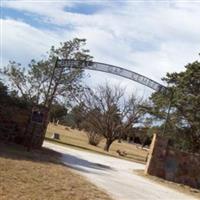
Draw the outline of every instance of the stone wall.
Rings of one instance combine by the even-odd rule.
[[[193,154],[184,152],[174,149],[169,146],[169,142],[168,139],[158,136],[155,134],[152,141],[149,154],[147,163],[145,171],[145,173],[163,178],[167,180],[188,185],[192,187],[200,189],[200,155],[198,154]]]
[[[27,147],[28,149],[41,147],[44,139],[45,135],[47,120],[47,116],[45,115],[44,117],[45,119],[43,123],[36,123],[31,120],[32,113],[32,109],[19,108],[15,106],[1,106],[0,104],[0,140],[8,142],[11,142],[23,145]]]
[[[30,111],[26,109],[21,109],[17,107],[12,106],[7,106],[3,105],[5,106],[0,106],[0,140],[12,142],[20,144],[23,144],[25,135],[26,129],[29,119],[30,115]]]
[[[28,125],[26,132],[27,144],[28,147],[31,148],[40,148],[42,146],[45,136],[47,126],[48,122],[48,111],[44,108],[40,107],[42,108],[33,108],[32,111],[37,110],[37,111],[42,113],[43,117],[42,116],[42,120],[39,124],[37,119],[36,121],[32,119],[31,119]],[[34,116],[32,114],[31,118]]]

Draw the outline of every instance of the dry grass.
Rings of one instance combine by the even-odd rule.
[[[169,181],[166,180],[155,176],[147,175],[145,174],[143,170],[134,170],[134,174],[135,172],[136,174],[146,178],[150,180],[160,184],[161,185],[171,188],[171,189],[179,191],[179,192],[194,196],[195,197],[198,199],[200,199],[200,190],[192,188],[188,186],[181,184]]]
[[[0,147],[1,147],[0,156],[0,199],[3,200],[111,200],[111,198],[105,193],[101,191],[95,186],[77,174],[73,172],[65,166],[58,163],[59,154],[54,152],[50,150],[44,149],[39,151],[29,152],[25,152],[22,147],[7,145],[3,145],[1,142]]]
[[[109,152],[105,152],[103,149],[105,143],[104,139],[97,147],[88,144],[88,139],[86,133],[82,131],[80,131],[73,129],[73,130],[69,128],[65,129],[65,127],[60,125],[56,126],[52,124],[49,124],[46,136],[47,139],[51,137],[53,133],[59,133],[60,135],[60,143],[66,144],[76,148],[80,148],[108,155],[130,160],[139,162],[144,163],[146,162],[147,151],[135,147],[137,146],[135,145],[123,142],[119,143],[116,141],[112,144]],[[120,157],[116,151],[119,150],[128,152],[126,157]]]

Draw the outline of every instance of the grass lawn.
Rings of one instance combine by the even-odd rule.
[[[81,148],[87,150],[94,151],[94,152],[108,155],[129,160],[136,161],[141,163],[145,163],[148,151],[147,150],[143,150],[140,148],[136,148],[136,145],[127,143],[126,142],[118,143],[118,141],[116,141],[112,144],[109,152],[104,152],[103,148],[105,144],[105,140],[101,140],[103,141],[96,147],[89,144],[88,145],[88,141],[86,133],[82,131],[80,131],[73,129],[67,128],[67,130],[66,131],[65,126],[61,126],[61,125],[56,126],[52,124],[49,124],[46,135],[46,139],[51,139],[53,133],[59,133],[60,135],[60,140],[53,140],[59,142],[62,144],[69,145],[75,148]],[[127,156],[123,157],[118,155],[117,151],[118,149],[122,151],[126,151],[127,152]]]
[[[40,150],[35,150],[31,152],[26,152],[24,148],[16,145],[6,144],[0,143],[0,199],[3,200],[71,200],[112,200],[108,195],[86,180],[81,176],[73,172],[68,168],[59,163],[59,158],[60,154],[53,151],[44,148]]]

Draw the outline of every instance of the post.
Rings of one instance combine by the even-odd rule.
[[[150,165],[150,163],[153,153],[156,140],[157,136],[157,134],[153,134],[153,136],[149,151],[146,159],[147,163],[146,162],[145,174],[148,174],[148,170]]]
[[[170,113],[172,102],[174,93],[173,90],[171,90],[170,99],[168,107],[167,114],[164,126],[162,134],[163,136],[165,134],[166,128],[168,121]]]
[[[57,66],[58,58],[57,56],[56,59],[53,70],[50,81],[49,86],[47,92],[47,94],[44,104],[45,107],[48,102],[48,96],[51,89],[52,82],[55,74],[55,70]]]

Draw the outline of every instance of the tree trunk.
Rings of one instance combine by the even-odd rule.
[[[106,143],[104,148],[105,149],[103,150],[108,152],[111,145],[113,141],[108,139],[107,138]]]

